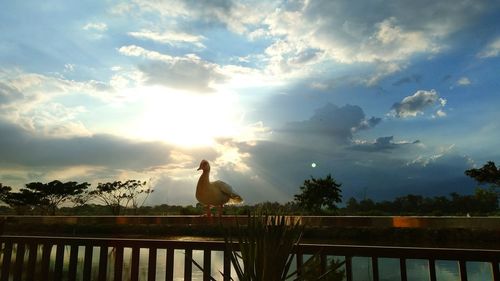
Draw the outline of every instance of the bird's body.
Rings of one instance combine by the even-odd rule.
[[[203,171],[203,172],[198,181],[196,192],[196,197],[199,202],[203,204],[207,207],[207,216],[211,216],[210,209],[211,206],[216,206],[219,210],[219,216],[222,212],[222,206],[225,204],[231,204],[240,203],[243,201],[240,195],[233,191],[232,187],[228,184],[222,181],[218,181],[210,182],[209,173],[210,175],[210,166],[207,160],[202,160],[198,169]]]

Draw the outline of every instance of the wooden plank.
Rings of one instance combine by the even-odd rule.
[[[21,243],[17,243],[16,255],[15,266],[14,270],[13,281],[21,281],[22,279],[23,268],[25,252],[25,244],[26,243],[22,242]]]
[[[174,267],[174,253],[175,249],[171,248],[167,248],[166,261],[166,271],[165,280],[168,281],[173,281]]]
[[[123,246],[119,246],[115,247],[115,254],[114,273],[114,281],[122,281],[123,263]]]
[[[12,246],[13,246],[11,241],[6,241],[4,244],[3,251],[3,255],[2,268],[0,272],[1,273],[0,280],[3,281],[8,281],[10,272],[9,273],[10,269],[12,254]]]
[[[192,279],[192,259],[193,261],[192,253],[192,249],[188,249],[190,248],[186,249],[185,250],[184,269],[184,280],[187,281],[191,281]]]
[[[78,245],[74,244],[72,244],[70,250],[70,256],[68,270],[68,280],[71,281],[75,281],[77,280],[76,277],[78,258],[78,253],[79,249]]]
[[[93,250],[93,246],[89,244],[87,245],[85,245],[84,262],[83,271],[83,281],[91,281],[92,261]]]
[[[211,251],[209,250],[204,250],[203,261],[203,270],[204,268],[203,275],[203,280],[206,281],[210,281],[211,273]]]
[[[40,265],[41,269],[41,275],[39,276],[39,280],[50,280],[49,276],[50,258],[51,253],[53,245],[54,244],[49,243],[45,243],[43,246],[42,251],[42,260]]]
[[[55,281],[59,281],[62,280],[62,275],[64,263],[63,264],[64,252],[64,244],[60,243],[57,244],[56,252],[56,256],[54,272],[54,279]]]
[[[148,260],[148,281],[155,281],[156,279],[156,274],[157,254],[157,248],[153,247],[149,249]]]
[[[375,281],[379,281],[379,273],[378,262],[378,258],[372,256],[371,258],[372,272],[372,276],[373,276],[372,280]]]
[[[436,281],[436,269],[435,260],[433,259],[429,259],[428,263],[429,265],[429,273],[430,281]]]
[[[26,280],[29,281],[34,281],[35,272],[36,268],[36,261],[38,248],[38,244],[36,243],[30,243],[29,246],[29,252],[27,268]]]
[[[400,258],[400,269],[401,281],[407,281],[407,276],[406,259],[404,258]]]
[[[136,247],[133,247],[132,250],[131,270],[130,275],[131,273],[130,280],[133,281],[138,281],[139,275],[139,264],[140,252],[140,248]]]
[[[107,275],[108,255],[108,247],[106,246],[102,246],[100,247],[99,264],[99,269],[98,280],[101,281],[106,281]]]

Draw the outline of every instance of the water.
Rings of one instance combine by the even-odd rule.
[[[408,281],[430,281],[428,260],[410,259],[406,261]],[[366,257],[353,257],[352,262],[353,281],[368,281],[373,280],[371,259]],[[399,260],[388,258],[378,258],[380,281],[400,281]],[[493,281],[491,264],[480,262],[467,262],[468,281]],[[438,281],[460,281],[458,261],[438,261],[436,263],[436,273]],[[217,280],[222,280],[221,272],[223,267],[223,251],[211,251],[211,275]],[[183,280],[184,272],[184,250],[174,250],[174,280]],[[158,248],[157,255],[156,280],[165,280],[166,256],[166,250]],[[148,249],[141,249],[139,257],[139,280],[147,280],[149,253]],[[130,280],[132,248],[124,248],[123,275],[123,280]],[[98,274],[100,248],[94,247],[92,253],[92,280],[97,280]],[[84,247],[80,247],[78,253],[77,280],[83,280],[83,273]],[[108,279],[114,276],[113,268],[115,257],[114,249],[108,249],[108,262],[107,273]],[[69,260],[70,247],[66,246],[64,255],[63,279],[67,279]],[[193,264],[192,269],[192,280],[203,280],[203,272]],[[203,251],[193,250],[193,258],[198,264],[203,265]],[[56,254],[56,246],[52,247],[50,269],[51,275],[54,271]],[[37,264],[41,263],[42,250],[40,245],[37,256]],[[12,265],[14,262],[17,245],[13,244]],[[343,260],[343,257],[336,257],[330,256],[329,259]],[[27,264],[28,255],[26,253],[23,261]],[[41,268],[37,268],[35,274],[39,274]],[[25,271],[23,279],[27,276]],[[234,275],[234,280],[238,280]]]

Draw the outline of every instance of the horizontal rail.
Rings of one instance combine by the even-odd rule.
[[[190,241],[147,239],[84,238],[66,237],[14,236],[0,236],[0,242],[2,246],[1,259],[0,281],[7,280],[13,275],[15,280],[20,280],[23,271],[30,273],[31,279],[36,266],[42,267],[40,271],[43,278],[48,278],[49,274],[48,269],[50,263],[51,251],[55,250],[55,271],[53,275],[54,280],[62,280],[62,273],[64,246],[70,247],[68,272],[69,280],[76,280],[76,265],[79,246],[85,247],[84,253],[83,280],[91,280],[92,252],[93,247],[99,248],[101,252],[98,256],[99,274],[99,280],[122,280],[123,268],[124,248],[132,248],[131,280],[138,280],[139,254],[139,249],[148,249],[152,256],[148,262],[148,280],[155,280],[156,252],[160,249],[165,249],[167,258],[166,267],[166,280],[173,280],[173,250],[185,250],[184,266],[185,270],[184,275],[185,280],[191,280],[193,250],[203,250],[204,261],[202,266],[210,268],[211,264],[210,255],[211,251],[219,251],[224,252],[224,265],[223,272],[228,280],[231,268],[227,262],[228,253],[224,241]],[[303,264],[303,255],[314,255],[320,253],[321,257],[321,272],[325,271],[326,262],[324,256],[345,256],[345,269],[347,280],[352,280],[352,257],[371,257],[373,280],[378,280],[379,273],[378,258],[394,258],[399,259],[400,263],[401,280],[406,280],[407,276],[406,267],[406,259],[421,259],[428,260],[430,280],[436,280],[435,260],[454,260],[460,262],[461,280],[466,280],[466,262],[474,261],[485,262],[491,264],[493,280],[500,280],[498,263],[500,259],[500,250],[473,249],[433,248],[401,247],[371,246],[339,245],[311,244],[300,244],[293,250],[297,255],[297,268]],[[108,249],[116,250],[114,265],[114,279],[106,275],[106,267],[110,262],[107,257]],[[36,263],[37,258],[34,250],[41,246],[41,264]],[[15,244],[17,252],[13,251]]]
[[[500,217],[452,217],[408,216],[285,216],[289,222],[297,222],[308,227],[319,227],[323,228],[334,227],[359,227],[382,228],[426,228],[445,229],[450,228],[477,229],[500,230]],[[46,224],[91,225],[100,224],[123,225],[133,224],[156,225],[202,226],[223,224],[224,225],[235,225],[237,220],[240,225],[247,223],[248,216],[225,216],[211,220],[204,217],[184,215],[171,215],[167,216],[4,216],[0,218],[7,223]]]

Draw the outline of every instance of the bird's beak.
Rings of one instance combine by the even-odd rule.
[[[201,165],[197,170],[197,171],[202,170]]]

